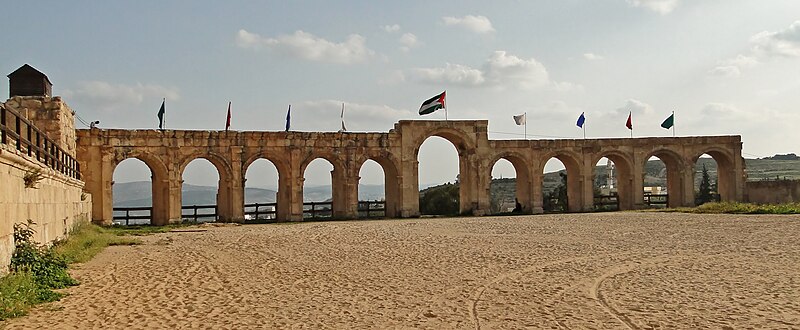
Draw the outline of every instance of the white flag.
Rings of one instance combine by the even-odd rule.
[[[522,114],[513,116],[516,125],[525,125],[526,123],[526,113]]]

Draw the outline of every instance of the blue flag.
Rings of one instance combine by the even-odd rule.
[[[585,120],[585,116],[583,111],[577,120],[577,126],[582,128],[583,127]]]
[[[290,120],[291,106],[290,104],[287,112],[286,121],[285,130],[287,133],[290,129]]]

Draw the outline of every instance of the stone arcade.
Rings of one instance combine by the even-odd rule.
[[[427,137],[440,136],[451,142],[459,152],[460,208],[462,214],[482,215],[487,213],[490,203],[489,191],[492,166],[500,159],[508,159],[515,167],[517,180],[516,195],[525,213],[542,213],[542,182],[545,163],[554,156],[566,166],[569,210],[573,212],[593,210],[593,187],[595,164],[604,156],[616,165],[620,210],[644,208],[643,178],[645,164],[651,156],[658,156],[666,165],[670,207],[694,205],[694,164],[703,153],[712,156],[718,165],[718,191],[722,200],[743,201],[745,181],[741,136],[653,138],[531,140],[489,140],[487,135],[488,121],[407,121],[403,120],[387,133],[249,132],[170,130],[165,131],[106,129],[77,130],[77,155],[86,189],[93,196],[93,222],[109,224],[112,218],[112,180],[115,167],[126,158],[138,158],[151,169],[153,202],[152,223],[161,225],[181,221],[181,191],[183,170],[193,159],[206,158],[216,167],[220,177],[217,198],[218,214],[220,221],[244,221],[244,175],[249,165],[261,157],[271,161],[278,171],[277,216],[278,221],[301,221],[303,217],[303,174],[307,165],[316,158],[324,158],[332,164],[333,216],[339,218],[357,218],[359,171],[365,160],[372,159],[382,166],[385,176],[387,217],[419,217],[418,150]]]

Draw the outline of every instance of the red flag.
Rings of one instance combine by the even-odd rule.
[[[626,126],[628,129],[632,130],[632,121],[631,112],[629,112],[629,115],[627,119]]]
[[[231,118],[231,102],[229,102],[227,113],[227,117],[225,129],[227,132],[230,126]]]

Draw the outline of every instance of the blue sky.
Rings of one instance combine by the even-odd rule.
[[[569,0],[565,1],[405,1],[398,2],[312,1],[19,1],[3,4],[0,68],[9,73],[26,62],[47,74],[54,84],[54,94],[62,96],[84,120],[100,120],[103,128],[154,128],[161,99],[167,97],[167,127],[177,129],[223,129],[227,102],[233,102],[232,130],[282,130],[287,104],[293,106],[293,130],[337,131],[341,101],[347,103],[346,123],[350,131],[387,131],[399,119],[444,119],[440,112],[421,118],[415,113],[422,101],[446,89],[450,119],[489,119],[492,139],[517,139],[522,130],[511,121],[511,115],[528,112],[528,137],[582,137],[574,122],[580,112],[586,112],[588,137],[628,137],[624,124],[629,110],[634,116],[634,136],[671,136],[658,124],[674,110],[678,135],[741,134],[746,157],[760,157],[797,151],[800,132],[794,127],[800,120],[800,1],[697,0]],[[422,183],[452,180],[458,168],[453,147],[432,139],[420,155]],[[497,175],[513,176],[513,170],[506,164],[498,167]],[[324,170],[309,177],[310,182],[328,175]],[[203,170],[196,171],[197,183],[205,184]],[[8,91],[7,80],[0,80],[0,89]],[[369,182],[374,175],[361,175]]]

